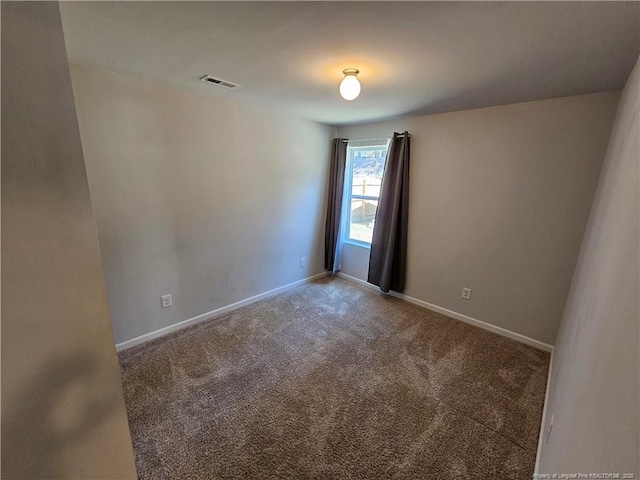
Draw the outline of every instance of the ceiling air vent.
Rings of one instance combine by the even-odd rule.
[[[209,75],[206,75],[200,78],[201,81],[221,86],[222,87],[232,89],[240,87],[240,85],[224,80],[216,78],[213,77]]]

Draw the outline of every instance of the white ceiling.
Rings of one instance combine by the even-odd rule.
[[[622,88],[640,51],[640,2],[188,2],[60,2],[69,62],[94,66],[211,95],[270,108],[328,124],[342,125],[405,115],[451,111]],[[358,67],[363,91],[354,102],[343,101],[337,92],[343,68]],[[237,90],[228,90],[198,81],[204,73],[243,85]]]

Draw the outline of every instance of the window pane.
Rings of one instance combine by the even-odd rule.
[[[372,148],[365,150],[354,150],[352,161],[352,195],[379,196],[386,155],[386,148]]]
[[[371,243],[374,223],[378,202],[377,200],[358,200],[352,198],[349,221],[349,238],[355,240]]]
[[[348,149],[348,159],[349,175],[351,179],[348,195],[350,205],[348,222],[348,238],[366,243],[371,243],[376,213],[384,169],[387,150],[387,145],[354,146]],[[360,197],[374,197],[371,199],[364,199]]]

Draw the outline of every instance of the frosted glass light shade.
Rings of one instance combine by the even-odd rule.
[[[343,71],[345,76],[341,83],[339,88],[341,96],[346,100],[350,101],[353,100],[359,96],[361,89],[360,81],[356,78],[359,71],[355,69],[348,69]]]

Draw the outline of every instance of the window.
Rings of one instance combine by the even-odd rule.
[[[388,145],[388,140],[383,143],[370,143],[366,145],[348,146],[347,153],[347,174],[345,179],[346,191],[345,205],[349,207],[346,220],[346,240],[357,243],[370,245],[371,243],[374,225]]]

